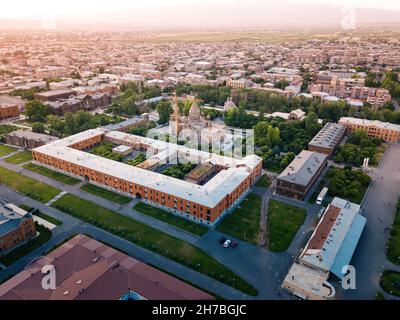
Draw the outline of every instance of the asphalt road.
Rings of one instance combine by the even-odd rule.
[[[390,232],[384,229],[392,225],[394,217],[395,209],[400,193],[400,144],[390,145],[378,169],[373,169],[372,175],[373,181],[361,207],[365,210],[364,216],[368,219],[367,223],[352,260],[352,265],[356,268],[357,284],[356,290],[349,290],[344,293],[344,298],[356,300],[363,299],[373,299],[375,295],[378,291],[383,292],[379,285],[380,275],[383,270],[387,268],[400,271],[400,267],[392,265],[387,259],[386,254],[386,247]],[[385,296],[391,298],[389,294]]]

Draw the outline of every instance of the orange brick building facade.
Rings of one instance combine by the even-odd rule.
[[[197,222],[210,225],[218,221],[220,217],[246,196],[252,185],[261,174],[262,168],[262,161],[257,165],[246,179],[232,192],[219,202],[216,206],[212,208],[201,205],[195,202],[137,184],[130,181],[114,177],[105,173],[87,168],[81,165],[74,164],[60,158],[52,157],[33,149],[33,160],[38,163],[80,178],[94,184],[111,189],[128,196],[140,199],[149,204],[163,209]],[[103,141],[104,135],[98,135],[71,145],[68,147],[84,151],[97,145]]]
[[[365,130],[368,134],[369,137],[377,138],[389,143],[397,143],[400,138],[400,126],[388,123],[378,122],[380,121],[374,121],[364,120],[352,118],[341,118],[338,124],[342,124],[346,126],[348,131],[350,134],[357,130]]]
[[[15,118],[19,117],[20,114],[18,106],[14,105],[0,105],[0,121],[8,119]]]

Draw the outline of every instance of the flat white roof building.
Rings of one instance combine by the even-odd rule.
[[[86,131],[78,134],[35,149],[34,152],[63,160],[82,167],[140,185],[144,187],[191,201],[209,208],[214,208],[228,195],[241,185],[247,178],[253,174],[253,168],[261,167],[262,159],[255,155],[251,155],[241,159],[235,159],[205,152],[170,143],[132,135],[117,131],[111,131],[101,128]],[[69,147],[73,145],[79,145],[80,142],[92,139],[100,136],[111,142],[129,147],[146,146],[149,155],[163,159],[174,159],[177,155],[189,162],[199,163],[208,162],[222,166],[227,169],[221,171],[203,186],[198,185],[139,168],[123,163],[111,160],[79,150]]]

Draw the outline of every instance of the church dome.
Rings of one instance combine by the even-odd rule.
[[[233,102],[232,98],[227,98],[229,99],[225,102],[224,106],[224,110],[227,111],[234,108],[237,108],[236,104]]]

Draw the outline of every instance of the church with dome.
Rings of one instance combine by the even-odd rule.
[[[180,133],[186,129],[192,130],[199,134],[203,129],[210,128],[212,127],[212,122],[209,117],[207,120],[206,118],[202,116],[200,108],[197,101],[194,97],[189,97],[185,100],[193,102],[188,115],[189,116],[182,116],[179,111],[178,98],[174,96],[173,101],[173,113],[170,119],[170,129],[172,134],[178,137]]]

